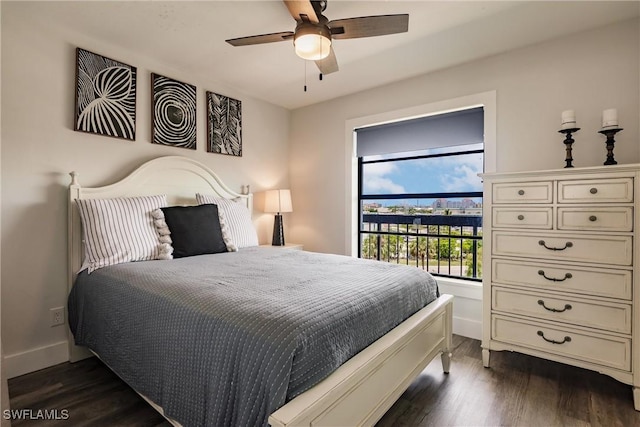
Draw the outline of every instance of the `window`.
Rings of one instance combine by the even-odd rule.
[[[484,156],[482,108],[428,117],[418,126],[415,121],[393,123],[371,138],[381,127],[357,129],[358,151],[358,204],[359,208],[358,251],[360,257],[410,265],[427,270],[435,275],[480,281],[482,276],[482,183],[477,174],[483,172]]]

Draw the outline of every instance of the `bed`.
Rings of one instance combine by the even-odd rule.
[[[406,268],[341,256],[252,246],[235,252],[119,264],[77,274],[83,266],[82,228],[76,200],[83,201],[164,194],[170,206],[196,205],[196,192],[242,203],[250,213],[253,208],[252,195],[233,192],[208,167],[188,158],[172,156],[148,161],[118,183],[98,188],[82,188],[75,172],[71,174],[69,217],[69,319],[76,336],[70,335],[70,360],[74,362],[95,354],[174,425],[257,425],[269,423],[274,426],[307,425],[373,425],[431,360],[440,354],[444,372],[449,372],[452,318],[452,296],[435,294],[435,287],[418,283],[427,279]],[[386,282],[392,277],[403,283],[401,290]],[[224,331],[208,340],[214,329]],[[75,339],[91,348],[75,345]],[[366,267],[355,275],[355,268]]]

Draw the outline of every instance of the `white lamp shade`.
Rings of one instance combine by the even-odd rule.
[[[269,190],[265,192],[265,206],[264,211],[270,213],[275,213],[292,212],[292,204],[290,190],[288,189],[281,189],[279,190]]]
[[[320,60],[325,58],[329,55],[331,46],[331,39],[322,33],[318,33],[316,28],[310,27],[308,28],[304,28],[296,33],[294,44],[296,54],[300,57],[306,60]]]

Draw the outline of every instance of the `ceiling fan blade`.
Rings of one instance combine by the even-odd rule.
[[[339,69],[337,61],[333,48],[331,46],[329,55],[325,59],[315,61],[316,64],[321,73],[325,75],[338,71]]]
[[[309,22],[318,23],[319,21],[318,17],[310,0],[283,0],[289,11],[289,12],[294,19],[299,22],[302,21]]]
[[[294,32],[288,31],[286,32],[274,33],[259,35],[243,37],[231,39],[226,40],[226,42],[234,46],[240,46],[260,44],[290,40],[294,36]]]
[[[327,24],[331,31],[332,39],[346,39],[377,36],[407,32],[408,28],[409,14],[398,14],[396,15],[384,15],[361,17],[335,20],[331,21]]]

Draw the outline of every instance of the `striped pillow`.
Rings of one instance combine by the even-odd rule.
[[[259,244],[256,230],[253,224],[250,213],[246,206],[241,203],[233,200],[197,193],[196,198],[198,204],[216,204],[219,210],[221,221],[223,221],[229,236],[230,242],[226,244],[229,249],[231,244],[239,249],[247,247],[258,246]]]
[[[88,273],[106,266],[127,262],[160,259],[170,259],[169,245],[160,242],[158,233],[154,225],[151,213],[155,209],[167,206],[166,195],[124,198],[104,199],[80,199],[76,200],[82,223],[85,252],[83,268],[88,268]]]

